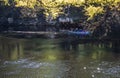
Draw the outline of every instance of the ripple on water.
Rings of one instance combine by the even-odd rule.
[[[40,68],[42,66],[50,66],[50,67],[54,66],[54,64],[44,63],[34,62],[30,62],[27,64],[22,66],[22,68]]]
[[[106,62],[108,61],[104,62],[98,63],[99,64],[95,66],[91,66],[87,67],[91,70],[89,71],[92,71],[92,74],[96,74],[94,75],[99,76],[101,73],[101,75],[107,77],[105,78],[110,77],[111,78],[112,77],[119,78],[120,76],[120,69],[119,62],[116,63],[112,62]],[[98,76],[98,78],[99,78],[99,77]]]
[[[4,65],[7,65],[14,64],[12,65],[17,64],[21,64],[29,62],[28,61],[28,59],[20,59],[16,61],[6,61],[5,60]]]
[[[116,74],[120,74],[120,66],[115,66],[117,67],[106,68],[102,71],[106,74],[112,75]]]
[[[13,71],[5,72],[5,75],[15,75],[20,73],[20,70],[17,70]]]

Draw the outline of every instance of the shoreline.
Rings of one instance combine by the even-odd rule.
[[[100,38],[102,39],[98,38],[88,37],[83,37],[74,35],[73,37],[73,35],[69,35],[65,33],[52,31],[7,31],[0,33],[0,37],[7,37],[18,38],[22,39],[21,38],[33,39],[36,38],[51,39],[57,39],[61,38],[66,39],[75,39],[85,41],[119,41],[120,43],[120,39],[118,38]]]

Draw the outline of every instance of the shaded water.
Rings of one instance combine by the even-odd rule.
[[[83,42],[79,40],[65,39],[12,39],[0,37],[0,78],[120,78],[120,53],[119,49],[120,47],[118,43],[116,42],[90,42]]]

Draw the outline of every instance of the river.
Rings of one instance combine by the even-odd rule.
[[[22,39],[12,38],[0,37],[0,78],[120,78],[120,45],[114,41],[114,42],[109,41],[103,42],[99,42],[97,41],[93,42],[89,42],[85,41],[83,42],[78,39],[79,40],[71,39],[39,39],[41,38],[33,39]]]

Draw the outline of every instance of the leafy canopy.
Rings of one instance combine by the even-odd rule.
[[[116,6],[120,4],[120,0],[0,0],[4,2],[4,5],[9,5],[9,6],[11,5],[10,1],[12,1],[12,3],[13,3],[15,7],[26,7],[34,9],[36,6],[39,7],[43,8],[45,10],[44,13],[45,14],[47,19],[54,19],[59,16],[59,15],[64,13],[64,10],[65,6],[71,5],[77,7],[84,6],[85,15],[88,16],[88,20],[92,19],[92,18],[98,14],[101,14],[105,12],[105,8],[103,7],[108,6]]]

